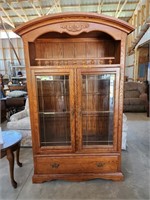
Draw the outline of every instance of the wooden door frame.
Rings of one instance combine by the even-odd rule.
[[[33,113],[31,117],[32,132],[33,150],[36,153],[40,154],[47,153],[45,154],[49,153],[53,154],[54,153],[68,153],[75,152],[75,118],[74,116],[75,112],[74,93],[74,70],[72,69],[60,69],[54,68],[56,69],[50,68],[39,69],[36,67],[32,67],[32,69],[30,70],[32,78],[31,85],[30,89],[31,88],[32,88],[30,92],[29,97],[31,101],[31,104],[35,106],[32,107],[32,111]],[[40,147],[40,131],[39,126],[38,107],[38,97],[37,93],[36,76],[39,76],[37,75],[41,76],[62,75],[68,75],[70,76],[69,80],[69,84],[70,90],[69,89],[70,103],[70,118],[71,128],[70,132],[71,136],[71,146],[65,146],[49,147],[51,146],[44,147]]]
[[[120,74],[120,68],[116,68],[118,67],[114,68],[95,68],[85,69],[77,69],[77,74],[76,79],[77,77],[77,82],[75,86],[76,90],[77,97],[76,110],[76,128],[77,136],[76,143],[77,147],[76,148],[77,152],[84,153],[88,153],[113,152],[117,152],[117,144],[119,132],[119,122],[118,124],[119,116],[119,100],[120,96],[119,94],[120,88],[119,84]],[[111,146],[105,146],[105,147],[98,145],[89,146],[88,148],[86,147],[83,148],[82,141],[82,122],[81,109],[81,105],[82,99],[81,101],[82,95],[81,91],[82,85],[81,80],[81,76],[83,73],[90,74],[102,74],[111,73],[115,74],[116,78],[115,81],[115,96],[114,101],[115,99],[114,110],[114,128],[113,145]]]

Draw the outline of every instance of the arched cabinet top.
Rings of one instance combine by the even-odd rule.
[[[15,29],[14,28],[14,32],[24,38],[28,38],[28,41],[33,41],[41,35],[48,32],[68,33],[70,35],[78,35],[84,32],[99,31],[104,32],[108,34],[116,40],[121,38],[121,33],[123,32],[127,34],[128,34],[135,29],[132,26],[127,23],[123,21],[109,16],[92,13],[85,13],[78,12],[74,13],[61,13],[40,17],[25,23]]]

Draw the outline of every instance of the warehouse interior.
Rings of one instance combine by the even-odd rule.
[[[149,152],[150,136],[150,0],[49,0],[0,0],[0,89],[1,113],[0,117],[1,123],[0,132],[11,131],[16,131],[21,133],[23,137],[21,142],[20,155],[20,161],[24,165],[20,168],[14,160],[14,176],[17,183],[15,187],[10,180],[11,171],[8,162],[8,155],[3,155],[3,148],[0,142],[0,199],[74,199],[78,200],[87,199],[150,199],[149,160],[150,156]],[[99,63],[101,68],[116,68],[120,65],[114,58],[117,53],[111,54],[111,47],[108,44],[107,55],[101,55],[99,50],[90,51],[90,46],[98,49],[94,36],[111,40],[111,38],[103,33],[99,36],[97,31],[89,33],[88,31],[91,14],[93,15],[93,22],[96,16],[100,16],[103,25],[110,20],[110,30],[115,27],[116,19],[120,27],[120,30],[131,29],[127,35],[125,45],[122,41],[120,46],[117,41],[113,48],[118,52],[118,48],[121,48],[119,56],[124,58],[120,66],[124,66],[124,70],[113,86],[120,89],[115,89],[113,94],[111,85],[109,89],[110,91],[109,99],[114,93],[114,109],[110,113],[115,112],[114,122],[119,125],[122,120],[121,134],[121,170],[124,176],[124,180],[115,181],[99,178],[87,180],[73,181],[54,178],[54,180],[41,183],[39,177],[34,179],[34,176],[37,172],[35,159],[43,150],[38,152],[37,150],[42,143],[38,144],[35,140],[36,126],[37,120],[40,125],[42,120],[47,118],[40,118],[41,111],[46,114],[47,110],[42,108],[44,100],[41,100],[38,107],[36,101],[39,96],[34,95],[35,88],[43,94],[43,90],[38,86],[40,77],[41,81],[52,81],[56,78],[58,71],[62,75],[61,67],[65,69],[64,83],[63,87],[67,90],[66,82],[68,78],[68,71],[66,70],[70,63],[79,72],[77,64],[81,67],[85,68],[89,65],[91,69],[94,64],[97,70]],[[81,114],[76,111],[82,98],[87,102],[90,98],[78,97],[81,92],[78,88],[78,77],[77,72],[69,77],[77,77],[71,84],[69,96],[72,96],[69,104],[70,108],[70,116],[71,128],[75,126],[75,144],[78,149],[78,135],[77,131],[80,124],[77,120],[82,121]],[[65,26],[59,26],[63,29],[56,32],[55,25],[51,34],[44,34],[35,40],[39,40],[39,44],[33,48],[33,39],[27,38],[31,30],[40,26],[45,26],[48,20],[53,20],[49,23],[55,24],[55,15],[57,20],[62,23],[66,22]],[[68,124],[64,127],[64,117],[55,124],[61,127],[51,127],[49,122],[42,129],[39,124],[40,135],[43,130],[45,134],[48,127],[51,132],[56,132],[60,129],[65,132],[68,128]],[[99,123],[93,118],[86,118],[83,121],[87,130],[90,125],[89,121],[93,121],[90,131],[97,127]],[[69,43],[61,47],[62,43],[58,43],[59,51],[56,51],[53,43],[63,36]],[[74,51],[78,57],[72,56],[72,51],[70,41],[75,41],[81,36],[79,45],[74,44]],[[55,50],[50,50],[50,46],[45,47],[41,42],[44,37],[48,45],[51,40]],[[49,80],[46,75],[49,66],[53,66],[54,70],[53,74],[48,74]],[[30,66],[35,72],[35,76],[38,80],[35,85],[33,73],[29,70]],[[111,130],[110,121],[113,119],[109,116],[109,125],[107,130]],[[60,168],[59,164],[54,161],[54,168]],[[61,96],[59,107],[61,110],[62,103],[63,96]],[[117,141],[114,145],[120,140],[120,136],[112,138]],[[86,110],[91,109],[90,105],[85,103]],[[84,85],[86,89],[88,80],[86,76]],[[28,51],[26,41],[30,41],[28,46],[31,46]],[[106,100],[101,99],[101,104],[106,104]],[[105,118],[102,119],[104,124],[107,120],[105,113]],[[58,152],[54,150],[54,156],[58,156]],[[36,108],[39,112],[39,115],[35,115]],[[34,50],[37,54],[37,58],[34,58]],[[37,140],[43,140],[41,134]],[[80,46],[85,40],[85,47]],[[53,115],[57,110],[50,110]],[[104,109],[105,107],[98,106],[98,109]],[[88,156],[87,151],[81,153]],[[82,21],[81,28],[78,19]],[[62,47],[67,49],[62,53]],[[75,98],[75,103],[71,103],[73,98]],[[29,51],[31,58],[26,55]],[[68,99],[64,99],[63,102],[67,103]],[[78,18],[72,22],[74,16]],[[93,57],[89,59],[90,52]],[[66,27],[68,22],[71,27]],[[38,72],[42,69],[42,75]],[[71,106],[75,104],[75,110]],[[25,117],[25,121],[19,120]],[[85,168],[91,165],[89,162]],[[87,140],[83,146],[88,144]],[[32,95],[35,97],[32,102]],[[80,59],[79,54],[83,54]],[[69,55],[66,59],[64,55]],[[90,93],[92,87],[89,86]],[[95,91],[97,86],[93,86]],[[67,112],[64,108],[62,112]],[[73,119],[75,115],[75,125]],[[78,175],[82,177],[82,172]],[[104,41],[103,46],[107,45]],[[123,100],[117,100],[117,94],[119,99]],[[95,148],[99,151],[97,145]],[[44,59],[39,56],[43,55]],[[75,48],[79,49],[79,53]],[[80,164],[82,169],[82,161]],[[75,171],[79,171],[73,167]],[[55,109],[58,105],[55,104]],[[44,53],[47,51],[51,53]]]

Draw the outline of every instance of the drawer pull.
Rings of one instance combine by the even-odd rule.
[[[102,167],[106,164],[103,162],[99,162],[95,164],[97,165],[95,166],[100,167]]]
[[[59,166],[59,164],[57,163],[52,163],[51,166],[53,168],[58,168]]]

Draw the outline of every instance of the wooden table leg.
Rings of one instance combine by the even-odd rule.
[[[22,167],[22,163],[20,162],[19,161],[20,148],[20,144],[19,142],[16,152],[16,161],[18,166],[21,167]]]
[[[7,158],[9,162],[10,175],[12,186],[15,188],[17,188],[17,183],[14,179],[14,157],[13,150],[10,148],[8,148],[6,152],[7,152]]]

